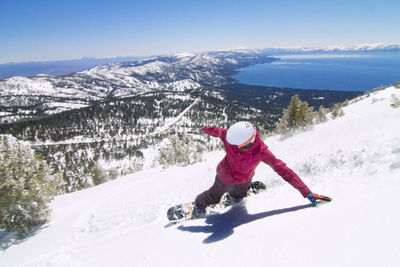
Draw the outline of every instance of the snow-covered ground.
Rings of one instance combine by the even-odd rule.
[[[229,266],[400,266],[400,207],[400,108],[391,107],[393,93],[400,98],[400,89],[389,88],[344,108],[345,116],[317,126],[312,130],[282,141],[277,137],[268,138],[265,142],[275,154],[297,172],[312,191],[333,197],[333,202],[312,208],[306,199],[265,165],[259,165],[255,179],[265,182],[268,187],[266,192],[252,197],[218,215],[169,227],[165,211],[172,205],[193,200],[197,194],[208,188],[214,180],[216,166],[224,154],[222,150],[205,155],[206,161],[186,167],[172,167],[166,170],[150,169],[85,190],[57,197],[52,203],[53,214],[50,223],[31,236],[20,242],[6,243],[10,236],[4,236],[0,242],[5,249],[0,252],[0,266]]]

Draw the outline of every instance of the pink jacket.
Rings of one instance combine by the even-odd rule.
[[[226,155],[222,161],[217,165],[217,176],[224,184],[237,184],[244,183],[252,179],[255,173],[255,170],[261,161],[267,164],[286,181],[298,190],[305,197],[311,193],[310,189],[306,186],[295,172],[286,166],[284,162],[274,156],[263,142],[260,137],[259,133],[257,132],[255,140],[250,150],[244,151],[229,144],[226,139],[227,130],[215,127],[203,127],[202,132],[209,135],[220,138],[224,144],[226,152]]]

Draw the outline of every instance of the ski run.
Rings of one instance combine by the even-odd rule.
[[[31,266],[97,266],[261,266],[325,266],[364,266],[400,266],[400,199],[400,108],[391,107],[396,97],[400,99],[400,89],[391,87],[362,97],[343,109],[345,116],[317,125],[313,129],[283,140],[276,136],[264,140],[274,154],[294,169],[313,192],[333,197],[332,202],[314,208],[294,189],[263,163],[258,167],[254,180],[263,181],[267,186],[267,190],[227,209],[223,213],[203,219],[188,221],[178,225],[168,226],[166,212],[171,206],[192,200],[200,193],[210,187],[214,179],[216,166],[224,155],[224,151],[216,151],[204,155],[204,161],[187,167],[153,168],[119,178],[110,182],[78,192],[58,196],[51,204],[52,214],[50,222],[35,233],[23,240],[15,240],[12,234],[0,231],[0,267]]]

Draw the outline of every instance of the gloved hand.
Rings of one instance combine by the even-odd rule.
[[[329,197],[313,193],[310,194],[306,197],[311,201],[313,205],[317,205],[318,203],[317,199],[318,200],[329,201],[333,200]]]
[[[203,127],[199,129],[200,134],[203,135],[204,135],[204,130],[203,132],[204,127]]]

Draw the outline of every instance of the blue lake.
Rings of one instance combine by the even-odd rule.
[[[323,54],[305,54],[271,55],[280,59],[272,63],[252,65],[246,68],[240,69],[240,73],[232,77],[242,83],[249,84],[291,88],[310,89],[339,90],[342,91],[369,91],[380,86],[385,86],[393,84],[397,81],[400,81],[400,52],[371,52],[349,53],[332,53]]]

